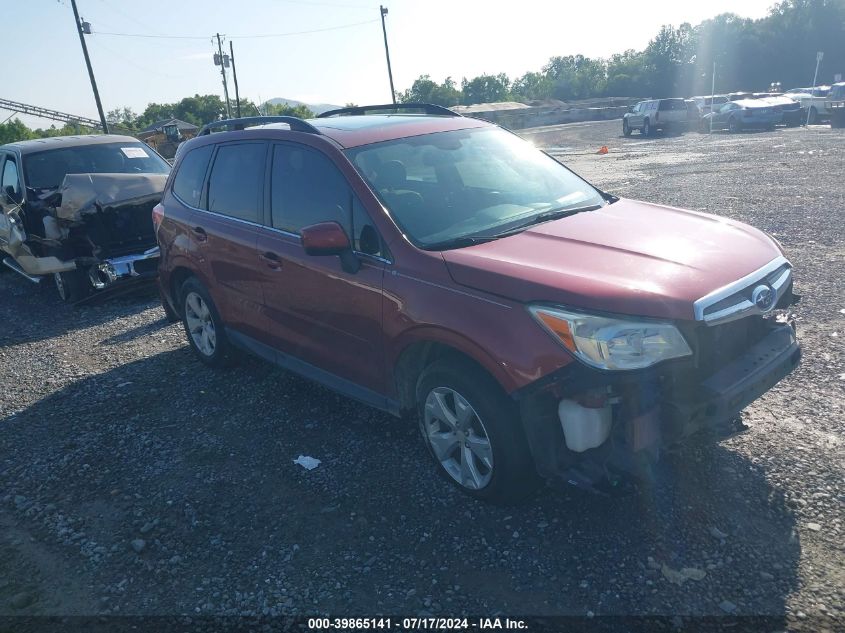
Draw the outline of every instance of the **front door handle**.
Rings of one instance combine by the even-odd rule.
[[[281,259],[279,255],[270,251],[268,251],[261,254],[260,256],[271,269],[277,270],[282,267]]]

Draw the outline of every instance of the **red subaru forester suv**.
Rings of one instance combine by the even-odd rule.
[[[181,147],[162,199],[153,214],[161,256],[159,286],[169,317],[182,320],[191,346],[204,364],[223,365],[236,349],[245,350],[381,410],[418,419],[424,441],[442,473],[471,496],[510,501],[527,493],[543,477],[593,488],[643,471],[662,448],[700,431],[727,431],[738,412],[788,374],[801,358],[793,327],[779,313],[798,299],[792,293],[792,268],[777,242],[758,229],[720,217],[618,198],[595,188],[550,157],[501,127],[435,106],[418,104],[341,109],[309,121],[293,118],[224,121],[223,132],[201,135]]]

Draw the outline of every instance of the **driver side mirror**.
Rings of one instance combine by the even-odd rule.
[[[330,256],[335,255],[339,256],[344,270],[349,273],[357,273],[360,268],[360,262],[353,252],[348,236],[339,223],[331,221],[319,223],[302,228],[300,232],[302,244],[306,254],[313,256]]]

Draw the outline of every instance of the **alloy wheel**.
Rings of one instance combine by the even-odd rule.
[[[462,486],[471,490],[480,490],[489,484],[493,473],[493,456],[492,447],[488,434],[480,417],[470,403],[455,390],[447,387],[438,387],[431,390],[426,398],[424,410],[424,434],[435,456],[447,473]]]
[[[68,291],[62,274],[57,272],[53,274],[54,279],[56,288],[59,296],[62,301],[67,301],[68,297]]]
[[[196,348],[205,356],[210,357],[214,354],[217,344],[216,330],[211,312],[206,302],[198,293],[191,291],[185,296],[185,317],[189,333]]]

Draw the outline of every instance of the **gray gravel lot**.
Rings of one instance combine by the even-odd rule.
[[[167,324],[155,294],[141,293],[77,308],[60,305],[50,286],[40,288],[9,272],[0,277],[0,615],[19,614],[484,614],[782,614],[790,630],[845,630],[845,505],[843,432],[845,421],[845,132],[822,127],[736,135],[622,138],[619,121],[542,128],[525,134],[599,186],[619,195],[716,213],[753,224],[774,234],[791,256],[802,301],[796,310],[805,359],[797,371],[742,414],[749,431],[712,446],[688,448],[668,459],[659,480],[636,496],[611,500],[573,490],[544,490],[524,506],[503,508],[471,501],[437,478],[415,428],[254,359],[222,372],[207,369],[192,357],[180,326]],[[323,460],[312,472],[292,463],[301,453]],[[611,149],[604,157],[593,153],[603,144]]]

